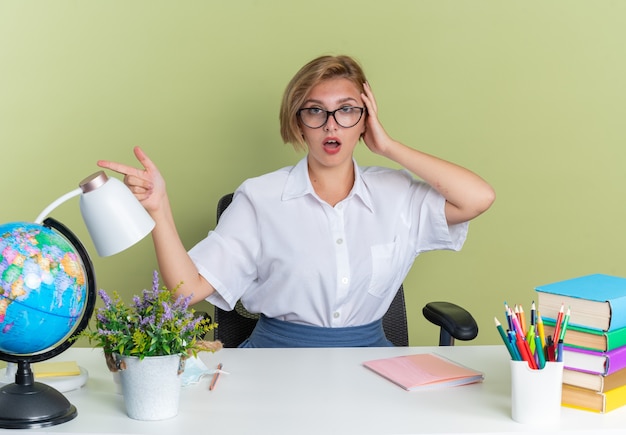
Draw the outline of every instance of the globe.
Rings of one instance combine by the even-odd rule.
[[[42,224],[23,222],[15,222],[0,225],[0,360],[16,363],[15,382],[0,388],[0,428],[32,428],[49,426],[65,422],[76,417],[77,411],[61,393],[48,385],[35,381],[30,364],[52,358],[73,345],[73,338],[85,329],[93,312],[95,303],[95,281],[93,267],[85,248],[71,231],[59,222],[48,217]]]
[[[13,355],[32,355],[48,350],[66,339],[74,330],[85,309],[87,296],[86,281],[86,273],[81,259],[74,246],[59,233],[48,227],[38,224],[18,222],[0,225],[0,351]]]

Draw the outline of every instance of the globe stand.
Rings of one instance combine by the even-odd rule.
[[[85,279],[87,292],[84,310],[75,329],[71,331],[64,341],[45,351],[33,354],[20,354],[10,353],[0,350],[0,359],[9,363],[17,363],[17,368],[15,374],[15,381],[0,388],[0,428],[15,429],[41,428],[60,424],[74,419],[77,415],[77,408],[69,402],[62,393],[49,385],[36,381],[30,364],[47,360],[59,355],[73,344],[73,338],[86,328],[95,306],[95,277],[91,261],[83,245],[69,229],[59,222],[52,218],[46,218],[43,224],[48,227],[54,229],[66,238],[74,248],[79,256],[86,275]]]
[[[45,384],[34,381],[34,377],[29,361],[19,361],[14,383],[0,388],[0,427],[8,429],[22,429],[48,427],[66,422],[73,419],[77,416],[77,409],[57,390]]]

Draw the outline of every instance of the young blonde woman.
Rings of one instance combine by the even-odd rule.
[[[372,91],[359,64],[348,56],[322,56],[311,61],[300,69],[287,86],[280,111],[281,134],[284,141],[307,151],[306,156],[296,164],[259,177],[246,180],[236,191],[232,202],[213,231],[188,252],[182,244],[174,223],[164,180],[156,166],[140,148],[135,148],[135,154],[142,167],[137,168],[109,161],[98,161],[99,166],[124,174],[126,183],[157,223],[152,235],[161,274],[166,284],[172,288],[183,281],[179,291],[192,296],[194,302],[205,299],[223,309],[232,309],[239,298],[249,311],[262,315],[251,336],[241,347],[280,347],[391,346],[382,329],[382,318],[415,259],[422,252],[439,249],[460,250],[465,240],[469,221],[487,210],[495,199],[495,192],[488,183],[471,171],[397,142],[387,134],[378,119],[378,108]],[[404,170],[375,167],[359,167],[352,156],[360,139],[373,152],[401,165]]]

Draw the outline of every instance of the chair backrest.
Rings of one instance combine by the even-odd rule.
[[[226,311],[216,307],[214,315],[215,321],[218,325],[214,332],[214,339],[219,340],[223,343],[224,347],[238,347],[252,332],[255,326],[259,316],[248,312],[243,306],[239,300],[232,311]],[[406,309],[403,286],[400,286],[398,291],[383,319],[383,327],[386,337],[396,346],[408,346],[408,330]],[[233,192],[225,195],[218,201],[217,210],[217,221],[231,202],[233,197]]]

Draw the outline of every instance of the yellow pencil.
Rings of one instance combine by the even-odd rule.
[[[544,326],[539,310],[537,310],[536,316],[537,330],[541,343],[542,348],[545,349],[546,344]]]

